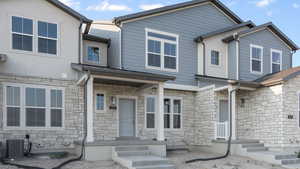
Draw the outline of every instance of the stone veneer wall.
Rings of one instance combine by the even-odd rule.
[[[72,147],[74,141],[78,141],[82,140],[83,134],[83,117],[84,105],[83,101],[84,89],[81,87],[77,86],[75,81],[71,81],[48,79],[43,78],[27,77],[22,77],[12,76],[0,75],[0,105],[1,109],[0,116],[1,118],[0,141],[4,141],[7,139],[24,139],[25,134],[30,134],[33,145],[33,150],[44,149],[67,148]],[[55,129],[29,130],[24,129],[12,130],[5,130],[3,127],[3,88],[3,83],[22,83],[38,85],[44,85],[58,87],[65,87],[65,128],[56,130]]]
[[[283,131],[283,104],[282,85],[276,85],[278,86],[267,87],[261,88],[254,91],[239,91],[237,97],[237,135],[238,139],[257,139],[264,142],[268,146],[275,147],[283,145]],[[241,98],[245,99],[244,105],[241,104]]]
[[[299,108],[300,102],[299,104],[300,84],[300,76],[298,76],[284,83],[283,88],[283,135],[282,146],[289,147],[293,147],[297,146],[300,147],[300,138],[299,117]],[[288,117],[289,115],[293,115],[293,119],[289,119]]]
[[[111,96],[132,96],[138,98],[137,113],[137,136],[143,139],[152,139],[156,138],[156,130],[152,129],[145,129],[145,95],[157,95],[156,89],[149,89],[141,91],[137,88],[133,87],[113,85],[95,84],[95,90],[102,91],[106,93],[106,99],[107,107],[106,111],[94,113],[94,132],[95,140],[114,140],[118,135],[118,116],[117,110],[109,109],[110,101]],[[194,129],[193,125],[194,119],[194,102],[195,104],[194,95],[196,95],[192,92],[172,90],[165,90],[163,95],[173,97],[171,96],[182,98],[183,106],[182,119],[183,117],[182,124],[183,125],[182,129],[165,129],[165,134],[168,144],[172,145],[173,144],[192,144],[194,139]]]

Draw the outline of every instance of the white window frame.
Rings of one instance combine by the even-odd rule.
[[[19,126],[8,126],[8,127],[17,128],[21,126],[21,88],[18,86],[10,86],[12,87],[19,88],[20,92],[19,104],[18,106],[14,105],[8,105],[7,102],[7,86],[4,87],[5,92],[3,94],[5,95],[2,97],[6,98],[4,100],[4,107],[5,111],[3,111],[3,116],[5,116],[5,125],[7,126],[7,108],[19,108],[20,110],[19,114],[20,113],[19,117],[20,116]]]
[[[23,53],[34,53],[35,49],[34,43],[35,39],[35,20],[32,18],[24,16],[18,15],[10,15],[10,40],[11,38],[10,43],[10,47],[12,51],[17,51]],[[32,36],[31,34],[27,34],[23,33],[15,32],[11,29],[13,28],[12,22],[12,18],[14,17],[18,17],[32,20],[33,23],[32,28]],[[16,49],[13,48],[13,39],[12,35],[15,34],[16,34],[24,36],[31,36],[32,38],[32,51],[28,51],[24,50]],[[23,28],[23,25],[22,26]]]
[[[62,107],[52,107],[51,104],[51,90],[61,90],[62,92],[62,99],[64,99],[64,94],[63,90],[54,88],[51,88],[50,91],[50,97],[49,95],[50,99],[50,126],[53,128],[61,128],[59,127],[54,127],[56,126],[52,127],[51,124],[51,110],[54,109],[58,110],[58,109],[62,111],[62,118],[63,122],[62,120],[62,125],[63,127],[64,117],[64,112],[63,114],[64,110],[64,100],[62,100]]]
[[[37,36],[36,41],[36,53],[43,55],[50,56],[59,56],[59,40],[60,36],[59,31],[60,33],[59,28],[59,24],[55,22],[50,21],[46,21],[38,19],[36,21],[36,38]],[[57,38],[52,38],[41,36],[39,36],[38,31],[39,31],[38,28],[38,22],[43,22],[52,24],[56,24],[57,30]],[[49,40],[55,40],[56,42],[56,54],[52,54],[39,52],[39,45],[38,41],[40,37],[41,38]]]
[[[181,97],[177,97],[167,96],[163,98],[165,99],[169,99],[171,103],[170,104],[170,108],[171,106],[170,110],[171,110],[169,114],[170,116],[170,128],[163,128],[166,130],[182,130],[183,128],[183,99]],[[179,114],[175,114],[174,111],[174,100],[180,100],[181,104],[181,107],[180,112],[181,110],[180,119],[180,128],[174,128],[174,115],[178,115]],[[164,112],[163,112],[164,114],[166,113]]]
[[[4,105],[2,109],[3,113],[3,129],[6,130],[63,130],[65,127],[65,88],[61,87],[55,87],[39,85],[28,84],[10,83],[3,83],[3,97]],[[45,127],[27,127],[26,124],[26,107],[32,107],[30,106],[26,106],[26,88],[41,88],[46,90],[46,113],[46,120]],[[17,127],[7,126],[7,111],[6,90],[7,86],[20,87],[20,126]],[[62,92],[62,126],[60,127],[51,127],[51,92],[50,94],[51,89],[57,90],[61,90]]]
[[[156,120],[157,114],[157,97],[153,95],[146,95],[144,99],[145,114],[144,123],[145,124],[144,128],[148,130],[155,130],[157,127],[156,121],[158,120]],[[147,112],[147,99],[149,98],[154,98],[155,102],[154,103],[154,108],[155,112]],[[154,128],[148,128],[147,125],[147,114],[154,114]]]
[[[85,62],[93,64],[97,64],[97,65],[101,64],[101,48],[99,46],[95,45],[92,45],[90,44],[86,46],[86,57]],[[99,50],[99,62],[92,61],[88,60],[88,50],[90,47],[93,48],[98,48]]]
[[[152,69],[170,72],[178,72],[179,70],[179,35],[171,33],[155,30],[147,28],[145,28],[145,37],[146,35],[145,42],[145,59],[146,57],[145,63],[145,67],[148,69]],[[151,52],[148,52],[148,40],[150,40],[159,41],[161,44],[161,53],[154,53],[152,54],[160,55],[160,67],[150,66],[148,64],[148,53],[152,53]],[[164,43],[176,44],[176,56],[165,55],[164,48]],[[164,62],[165,58],[164,58],[165,56],[169,57],[173,57],[176,58],[176,69],[165,68]],[[148,32],[156,33],[158,34],[170,36],[176,38],[176,42],[174,41],[148,36]]]
[[[94,111],[97,113],[102,113],[106,111],[106,98],[107,100],[106,96],[106,92],[99,90],[95,90],[94,95]],[[104,101],[103,110],[97,110],[97,94],[103,94],[104,98]]]
[[[211,49],[210,52],[211,50],[210,55],[210,65],[217,67],[220,67],[221,66],[221,62],[220,55],[221,55],[220,51],[215,49]],[[212,53],[213,51],[218,52],[218,65],[214,64],[212,64],[211,60],[212,62]]]
[[[258,45],[250,44],[250,72],[254,74],[263,74],[263,59],[264,53],[263,49],[264,49],[263,47]],[[260,72],[252,70],[252,62],[253,60],[260,61],[261,63],[261,70]],[[257,59],[252,57],[253,56],[252,53],[252,48],[257,48],[261,49],[261,59]]]
[[[270,53],[270,57],[271,67],[270,65],[271,72],[269,73],[273,73],[273,64],[277,64],[278,66],[278,63],[273,62],[273,52],[281,54],[280,55],[280,64],[279,62],[280,68],[280,72],[282,69],[282,51],[280,50],[275,49],[271,48]]]

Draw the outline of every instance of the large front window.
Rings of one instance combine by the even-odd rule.
[[[38,52],[41,53],[56,55],[57,53],[57,36],[58,38],[57,29],[57,24],[50,23],[39,21],[38,22]]]
[[[157,31],[146,29],[147,52],[146,57],[146,67],[151,68],[169,71],[178,71],[178,36],[173,34],[165,33]]]
[[[26,18],[13,16],[12,19],[12,49],[18,50],[29,51],[33,51],[33,21],[32,19],[28,19]]]
[[[282,51],[271,49],[271,73],[275,73],[281,71],[282,63]]]
[[[250,68],[252,73],[262,73],[263,71],[263,47],[255,45],[251,45],[250,48]]]
[[[63,127],[63,112],[64,108],[63,103],[63,90],[49,87],[13,84],[11,85],[5,85],[4,92],[6,93],[5,102],[5,117],[6,121],[5,126],[8,127],[19,127],[23,128],[25,127],[34,128],[38,128]]]

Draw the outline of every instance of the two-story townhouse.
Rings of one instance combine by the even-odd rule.
[[[213,145],[212,140],[227,139],[230,132],[233,140],[246,139],[257,139],[269,146],[280,147],[298,146],[299,134],[299,112],[298,108],[300,87],[297,83],[299,68],[292,68],[292,54],[299,48],[272,23],[257,26],[250,21],[245,22],[217,0],[195,0],[151,10],[115,18],[112,22],[102,21],[93,22],[56,0],[41,0],[35,1],[5,0],[1,3],[0,21],[4,27],[0,32],[1,40],[0,53],[4,61],[0,64],[2,116],[2,140],[13,138],[23,138],[25,134],[29,134],[33,140],[34,149],[70,148],[79,141],[85,141],[85,158],[91,160],[104,160],[114,158],[114,147],[118,145],[147,145],[155,155],[166,156],[166,145]],[[101,157],[94,153],[103,153]]]

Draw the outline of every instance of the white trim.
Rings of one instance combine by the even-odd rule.
[[[135,127],[134,125],[135,129],[135,137],[139,136],[138,135],[138,120],[137,122],[138,118],[137,120],[138,111],[137,113],[138,109],[138,97],[136,96],[132,96],[120,95],[115,96],[117,97],[117,136],[120,137],[120,122],[119,113],[120,115],[119,109],[120,111],[119,106],[119,100],[122,99],[130,99],[135,101]]]
[[[83,74],[85,75],[81,75],[83,76],[81,77],[80,78],[76,83],[76,85],[83,85],[86,81],[88,79],[88,75],[87,74]]]
[[[161,31],[148,28],[145,28],[145,66],[147,69],[151,69],[163,71],[174,72],[178,72],[179,70],[179,35],[177,34],[166,32]],[[148,53],[152,53],[150,52],[148,52],[148,40],[160,41],[161,49],[160,53],[154,53],[152,54],[160,55],[160,67],[153,66],[149,66],[148,63]],[[165,43],[174,44],[176,44],[176,56],[169,56],[168,54],[168,57],[172,57],[176,58],[176,69],[165,68],[164,61],[164,57],[166,56],[164,52],[164,47]],[[150,37],[148,36],[148,32],[151,32],[159,34],[164,35],[170,36],[176,38],[176,41],[174,41],[158,38],[154,37]]]
[[[87,120],[87,142],[93,142],[94,140],[94,124],[93,126],[94,120],[94,104],[93,106],[94,100],[93,102],[94,96],[94,86],[93,81],[94,83],[94,78],[92,75],[87,82],[87,95],[86,93],[87,99],[87,118],[86,116]]]
[[[164,88],[167,89],[181,90],[186,91],[200,91],[200,88],[197,86],[187,85],[173,84],[169,83],[165,83]]]
[[[101,90],[94,90],[94,109],[95,113],[102,113],[106,112],[107,109],[106,108],[107,104],[106,103],[107,98],[106,97],[106,92]],[[104,101],[103,110],[97,110],[97,94],[103,94],[104,98]]]
[[[61,87],[52,86],[40,85],[31,84],[11,83],[2,83],[3,85],[3,100],[4,104],[3,109],[3,129],[6,130],[61,130],[65,128],[65,88]],[[25,100],[26,95],[25,90],[27,88],[38,88],[45,89],[45,107],[41,107],[46,109],[45,110],[45,126],[43,127],[27,127],[26,124],[26,107],[32,107],[30,106],[26,106],[26,98]],[[20,126],[18,127],[13,127],[7,126],[7,113],[6,90],[7,86],[19,87],[20,89]],[[51,109],[54,107],[51,107],[51,90],[61,90],[62,92],[62,107],[60,108],[62,111],[62,126],[60,127],[51,127]]]
[[[157,111],[157,97],[154,95],[145,95],[144,98],[144,110],[145,108],[144,113],[145,111],[144,117],[145,115],[144,120],[144,129],[147,130],[156,130],[157,128],[157,123],[156,125],[157,119],[156,121]],[[154,98],[154,108],[155,112],[147,112],[147,99],[149,98]],[[147,128],[147,114],[154,114],[154,128]]]
[[[227,86],[219,87],[220,88],[215,88],[214,91],[217,92],[224,90],[229,90],[227,89],[231,86],[228,85]]]
[[[280,68],[280,72],[282,69],[282,51],[280,50],[275,49],[271,48],[270,51],[270,65],[271,63],[270,68],[271,72],[269,73],[273,73],[273,64],[277,64],[278,66],[278,63],[273,63],[273,52],[281,54],[280,55],[280,64],[279,62]]]
[[[60,35],[59,31],[60,29],[58,28],[60,28],[59,24],[54,22],[44,21],[40,19],[37,19],[36,22],[36,45],[37,43],[36,48],[36,53],[40,55],[53,56],[57,56],[61,55],[59,53],[60,49],[59,51],[60,42],[59,44]],[[38,22],[43,22],[49,24],[56,24],[57,34],[57,38],[52,38],[41,36],[39,36],[38,31],[39,31],[38,28]],[[52,54],[48,53],[39,52],[39,47],[38,42],[39,38],[50,40],[55,40],[56,42],[56,54]]]
[[[199,89],[199,91],[203,91],[215,88],[215,85],[208,85],[210,86],[206,86]]]
[[[239,44],[239,40],[237,40],[236,43],[236,79],[239,80],[239,59],[240,61],[239,56],[240,58],[239,53],[239,49],[240,45]]]
[[[250,72],[254,74],[263,74],[264,70],[263,69],[263,62],[264,56],[263,58],[264,54],[263,49],[264,49],[263,47],[258,45],[250,44]],[[252,60],[260,61],[261,63],[261,72],[255,71],[252,70]],[[257,48],[261,49],[261,58],[259,59],[253,58],[252,55],[253,57],[252,52],[252,48]]]

